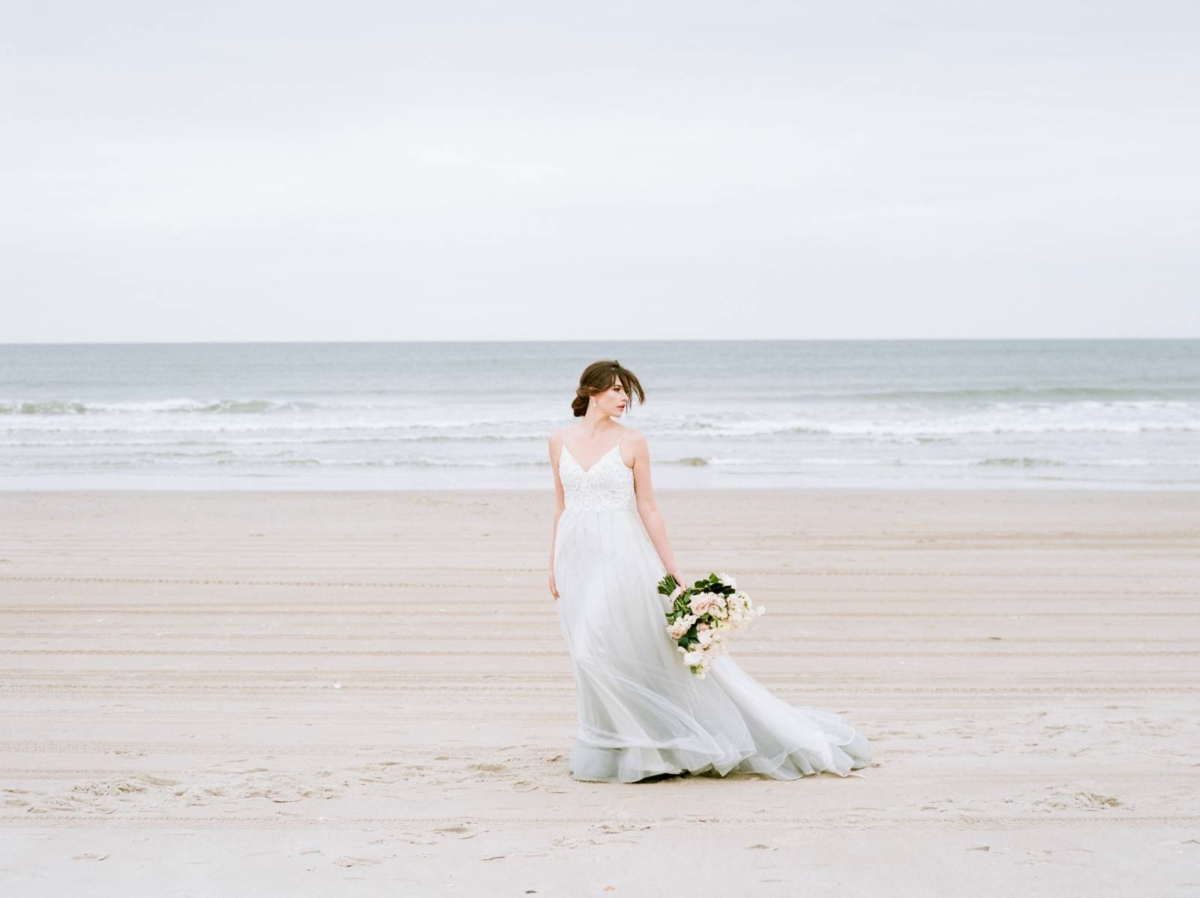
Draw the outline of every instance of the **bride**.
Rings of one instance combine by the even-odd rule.
[[[570,752],[570,772],[576,780],[633,782],[665,774],[700,774],[714,776],[747,772],[784,780],[825,771],[844,775],[869,763],[871,750],[867,740],[833,713],[787,704],[749,676],[728,655],[716,655],[705,679],[695,677],[683,663],[665,629],[668,600],[657,592],[657,582],[669,571],[681,585],[688,583],[677,566],[652,489],[648,443],[642,432],[616,423],[634,394],[643,403],[646,397],[637,377],[614,360],[594,362],[583,371],[572,407],[580,422],[553,432],[548,442],[557,498],[548,584],[568,648],[577,697],[579,730]]]

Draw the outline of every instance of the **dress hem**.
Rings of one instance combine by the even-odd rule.
[[[577,738],[571,747],[569,773],[576,781],[634,783],[661,775],[682,775],[724,777],[733,774],[753,774],[777,780],[794,780],[822,773],[833,773],[845,779],[853,771],[867,767],[871,760],[870,748],[864,737],[856,732],[854,738],[842,745],[830,743],[830,758],[816,763],[801,750],[793,750],[775,758],[765,758],[756,749],[719,759],[706,758],[702,753],[678,749],[631,746],[613,748],[590,745]]]

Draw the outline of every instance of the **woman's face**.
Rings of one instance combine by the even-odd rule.
[[[608,390],[594,395],[590,401],[596,402],[601,412],[617,419],[623,415],[627,405],[627,396],[619,378]]]

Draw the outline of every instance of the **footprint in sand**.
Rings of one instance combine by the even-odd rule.
[[[470,831],[470,825],[465,823],[433,828],[432,832],[448,835],[454,835],[461,839],[467,839],[474,838],[476,833]]]
[[[1102,811],[1112,808],[1124,806],[1122,802],[1116,798],[1085,790],[1074,791],[1062,789],[1054,789],[1051,794],[1033,802],[1033,806],[1044,811],[1077,810]]]
[[[382,863],[383,859],[371,858],[345,857],[340,857],[334,863],[339,866],[344,867],[372,866]]]

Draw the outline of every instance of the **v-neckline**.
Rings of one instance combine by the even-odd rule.
[[[563,447],[563,451],[570,456],[580,470],[585,476],[589,474],[610,454],[619,447],[620,441],[604,453],[588,468],[584,469],[578,460],[566,445],[564,437]]]

